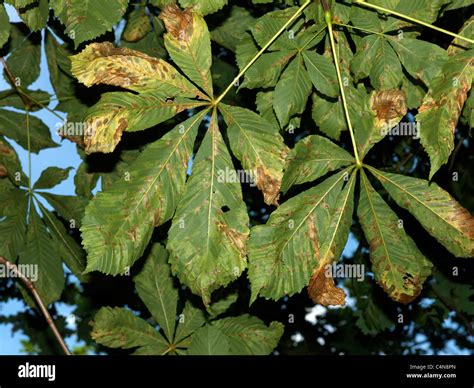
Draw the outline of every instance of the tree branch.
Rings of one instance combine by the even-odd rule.
[[[42,300],[32,282],[24,275],[20,272],[17,266],[6,259],[0,255],[0,264],[4,265],[18,277],[20,278],[32,294],[36,301],[49,326],[53,332],[60,346],[66,355],[71,355],[69,350],[57,328],[52,318]]]
[[[0,61],[2,64],[4,68],[5,73],[10,82],[12,86],[16,91],[20,97],[26,108],[28,109],[35,105],[25,94],[21,92],[19,88],[16,84],[15,77],[9,68],[6,62],[3,57],[0,57]]]

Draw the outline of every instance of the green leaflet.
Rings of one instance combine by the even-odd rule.
[[[193,337],[193,339],[187,353],[189,355],[231,355],[230,345],[226,335],[218,328],[212,325],[207,325],[197,330]]]
[[[288,151],[283,139],[279,134],[278,127],[274,127],[257,114],[247,109],[220,104],[219,109],[222,113],[228,126],[227,132],[232,150],[254,181],[253,183],[264,193],[264,199],[267,204],[278,204],[279,194],[285,161]]]
[[[298,55],[288,66],[283,73],[275,89],[273,97],[273,101],[275,112],[282,128],[286,126],[293,115],[300,114],[305,110],[308,98],[310,96],[312,87],[311,80],[304,66],[302,55]]]
[[[426,86],[431,87],[434,78],[440,73],[448,58],[447,52],[437,45],[417,39],[407,38],[399,39],[395,38],[391,38],[390,43],[397,54],[406,71],[414,78],[422,81]]]
[[[411,303],[420,293],[424,282],[431,273],[432,264],[426,259],[409,236],[403,230],[403,225],[395,214],[370,184],[366,175],[362,170],[361,175],[361,191],[358,209],[358,215],[362,228],[370,246],[370,254],[373,272],[378,283],[393,300],[403,303]]]
[[[39,78],[40,72],[41,50],[40,40],[39,40],[37,35],[29,36],[25,30],[19,24],[15,24],[11,23],[10,48],[11,54],[6,61],[8,66],[12,71],[15,78],[15,84],[24,88],[26,88]],[[4,72],[4,77],[9,83],[10,81]]]
[[[18,256],[25,246],[26,238],[26,222],[28,211],[28,200],[25,192],[14,187],[8,184],[7,180],[0,180],[0,232],[0,255],[12,262],[16,261]]]
[[[193,98],[201,94],[196,88],[172,66],[162,59],[154,58],[140,52],[125,48],[117,48],[108,42],[90,44],[80,53],[71,57],[72,66],[71,70],[73,75],[82,83],[89,87],[93,85],[102,84],[117,86],[140,93],[145,92],[159,92],[168,97],[180,96]]]
[[[140,6],[140,8],[134,9],[130,14],[125,28],[122,36],[125,41],[130,42],[136,42],[142,39],[153,29],[146,11],[145,7]]]
[[[167,264],[168,254],[165,248],[158,244],[154,244],[144,266],[141,271],[134,279],[136,289],[140,298],[145,304],[155,320],[163,330],[166,337],[170,343],[173,341],[176,322],[176,317],[178,297],[178,291],[174,287],[172,278],[170,275],[170,269]]]
[[[325,231],[321,229],[318,233],[320,238],[319,242],[318,263],[314,269],[309,283],[308,290],[309,295],[315,303],[321,304],[325,306],[345,305],[345,293],[342,289],[335,287],[334,280],[326,272],[327,266],[338,260],[342,254],[344,249],[352,222],[352,218],[354,203],[354,189],[357,172],[353,172],[348,183],[338,197]],[[348,171],[344,172],[346,181]]]
[[[218,27],[211,31],[211,36],[214,41],[230,50],[235,52],[237,47],[249,25],[253,24],[255,20],[249,11],[242,7],[233,6],[229,17]]]
[[[251,303],[255,300],[258,295],[276,300],[286,295],[290,296],[298,292],[307,285],[313,270],[319,262],[321,245],[324,241],[329,224],[344,183],[346,172],[340,172],[318,185],[290,199],[273,212],[267,224],[253,227],[249,243],[249,270],[248,274],[252,287]]]
[[[453,55],[446,63],[442,73],[432,80],[430,89],[418,111],[417,120],[420,124],[421,143],[430,157],[431,166],[430,179],[448,159],[454,148],[454,132],[465,102],[472,85],[474,64],[474,49]]]
[[[114,151],[121,139],[123,132],[134,132],[148,129],[173,117],[185,110],[199,107],[202,103],[184,98],[167,99],[162,92],[151,91],[138,95],[122,92],[103,93],[100,101],[86,112],[85,123],[86,133],[84,137],[85,149],[88,154],[96,152],[110,153]]]
[[[88,253],[87,272],[96,270],[109,274],[117,275],[125,272],[142,254],[148,243],[155,226],[160,225],[172,218],[185,184],[187,168],[199,126],[207,111],[202,111],[176,127],[162,138],[149,146],[145,150],[129,168],[130,180],[119,179],[106,191],[98,194],[87,207],[81,230],[84,246]]]
[[[55,247],[46,227],[43,221],[32,205],[29,212],[28,225],[26,236],[26,244],[20,254],[19,264],[35,266],[34,267],[37,272],[37,279],[31,279],[44,304],[47,306],[60,298],[65,283],[64,274],[61,262],[55,254]]]
[[[291,186],[316,180],[330,172],[354,163],[354,158],[346,151],[329,140],[321,136],[316,135],[312,135],[303,139],[296,144],[295,148],[291,150],[287,160],[287,167],[284,176],[281,188],[282,192],[286,193]]]
[[[176,329],[175,337],[174,342],[179,347],[187,347],[189,344],[190,337],[192,334],[206,323],[206,319],[202,310],[193,306],[191,302],[187,301],[183,310],[181,314],[179,314],[178,319],[179,324]]]
[[[0,134],[13,140],[25,149],[28,149],[27,131],[25,130],[27,117],[25,114],[0,109]],[[58,147],[59,145],[52,140],[49,129],[41,120],[31,115],[29,117],[29,123],[31,136],[30,141],[30,150],[34,153],[39,153],[42,149]]]
[[[216,111],[214,111],[209,128],[193,163],[193,170],[177,209],[170,229],[167,247],[170,252],[170,263],[174,274],[196,294],[201,296],[206,306],[210,304],[210,296],[213,291],[238,278],[246,267],[246,242],[248,235],[248,216],[242,197],[240,183],[231,176],[235,171],[229,153],[218,128]]]
[[[376,89],[384,89],[397,88],[401,83],[403,76],[402,70],[399,59],[389,42],[383,37],[375,35],[370,35],[363,38],[358,47],[358,51],[351,61],[351,68],[355,75],[357,80],[369,76],[372,86]]]
[[[184,8],[193,7],[193,11],[199,14],[204,16],[209,14],[214,13],[222,9],[227,4],[228,0],[179,0],[180,5]]]
[[[15,6],[19,16],[28,27],[32,31],[39,31],[45,27],[49,16],[49,7],[48,0],[29,1],[27,2],[19,0],[6,0],[10,3]]]
[[[48,167],[46,170],[42,171],[40,178],[36,182],[33,187],[33,189],[49,189],[54,187],[69,177],[69,173],[72,169],[72,167],[67,168],[63,169],[56,167]]]
[[[51,235],[55,249],[61,259],[81,282],[87,282],[90,276],[82,274],[86,266],[86,262],[85,253],[77,242],[71,237],[61,221],[57,219],[57,217],[46,209],[40,202],[37,202],[43,216],[43,219]]]
[[[79,227],[81,224],[81,220],[83,216],[84,212],[85,205],[87,204],[87,200],[83,198],[76,196],[57,195],[41,191],[37,193],[47,200],[52,207],[53,207],[62,215],[64,219],[70,223],[72,228]]]
[[[296,11],[297,7],[292,7],[286,9],[269,12],[257,20],[257,21],[251,28],[252,35],[260,47],[263,47],[280,29]],[[289,49],[290,50],[297,50],[298,47],[294,38],[299,27],[298,23],[292,27],[291,31],[287,31],[280,35],[280,37],[270,46],[269,50],[272,51]]]
[[[240,87],[252,89],[260,87],[272,87],[276,85],[283,69],[286,65],[296,54],[296,50],[288,50],[286,49],[273,52],[265,53],[259,57],[252,67],[249,68]],[[257,46],[256,46],[250,33],[245,33],[236,48],[237,63],[241,71],[259,51]]]
[[[170,56],[173,60],[189,78],[199,86],[209,97],[213,98],[213,89],[211,73],[210,71],[212,63],[211,43],[210,34],[205,21],[201,16],[188,10],[182,11],[178,6],[168,6],[161,12],[160,17],[166,26],[167,32],[164,37],[165,41],[165,46]]]
[[[113,348],[125,348],[123,349],[138,348],[134,354],[147,355],[160,355],[167,349],[168,345],[165,339],[150,325],[142,319],[136,316],[130,311],[124,308],[118,308],[102,307],[94,318],[92,323],[93,329],[91,333],[92,338],[98,343]]]
[[[3,4],[1,4],[0,7],[0,50],[5,44],[9,38],[11,27],[8,15],[7,14]]]
[[[128,0],[109,0],[106,2],[99,0],[50,0],[50,4],[53,9],[55,14],[66,27],[66,32],[71,39],[74,40],[76,48],[82,43],[93,39],[111,30],[113,26],[121,20],[126,10],[128,4]]]
[[[316,52],[306,50],[302,53],[308,74],[315,88],[320,92],[329,97],[337,97],[339,94],[336,72],[334,65],[329,58],[316,53]]]
[[[377,177],[397,204],[411,212],[421,224],[425,228],[443,245],[454,255],[458,257],[474,257],[474,217],[465,209],[448,193],[442,189],[434,182],[430,184],[428,181],[401,175],[383,172],[370,168],[371,172]]]
[[[361,330],[363,334],[374,336],[394,326],[394,322],[389,318],[377,302],[375,298],[374,287],[367,281],[360,282],[353,278],[350,283],[351,296],[353,294],[357,301],[357,309],[355,313],[357,317],[356,326]]]
[[[230,354],[237,355],[269,355],[277,345],[284,330],[284,325],[278,322],[272,322],[268,328],[262,321],[255,317],[245,314],[240,316],[226,318],[213,322],[212,326],[220,330],[227,338],[230,349]]]
[[[8,176],[10,182],[17,186],[21,185],[28,186],[28,179],[22,172],[20,161],[18,155],[12,146],[7,142],[3,136],[0,136],[0,177],[4,177]]]

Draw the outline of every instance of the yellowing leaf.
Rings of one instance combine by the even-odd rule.
[[[442,189],[434,182],[430,184],[428,181],[401,175],[384,172],[371,168],[371,172],[377,177],[397,204],[411,212],[421,224],[425,228],[443,245],[454,255],[458,257],[474,257],[474,217],[465,209],[448,193]]]
[[[124,131],[133,132],[150,128],[173,117],[182,111],[202,105],[201,103],[183,98],[168,99],[160,92],[150,92],[137,95],[124,92],[105,93],[99,102],[86,112],[85,123],[86,133],[84,137],[84,143],[88,154],[96,152],[112,153],[120,141]]]
[[[403,225],[397,216],[384,201],[371,185],[365,173],[361,171],[361,190],[358,211],[358,217],[365,235],[369,243],[372,268],[377,282],[394,301],[405,303],[409,303],[418,297],[421,291],[424,281],[431,273],[432,264],[426,259],[409,236],[403,231]]]
[[[160,91],[165,95],[170,97],[177,96],[192,98],[203,95],[197,89],[172,66],[162,59],[154,58],[140,52],[125,48],[117,48],[108,42],[90,44],[80,53],[71,57],[72,73],[79,81],[88,87],[99,84],[105,84],[120,87],[137,92]]]
[[[417,119],[420,124],[421,143],[429,155],[431,164],[430,179],[448,159],[454,147],[454,132],[469,92],[472,86],[474,70],[474,50],[469,50],[457,54],[451,57],[445,65],[442,73],[433,80],[430,89],[418,111]]]
[[[175,63],[181,68],[186,75],[211,97],[213,96],[213,89],[211,73],[212,58],[210,34],[206,23],[202,17],[189,9],[182,11],[177,5],[170,5],[163,9],[160,16],[164,23],[168,32],[164,36],[166,49]]]
[[[264,199],[267,204],[278,204],[279,194],[285,161],[288,151],[283,139],[279,134],[279,127],[273,127],[257,114],[247,109],[220,104],[219,108],[223,115],[228,127],[228,134],[232,150],[240,161],[251,177],[255,180],[254,184],[264,193]]]

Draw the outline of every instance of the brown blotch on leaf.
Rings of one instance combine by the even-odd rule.
[[[278,180],[269,175],[262,166],[257,168],[257,180],[256,184],[259,190],[261,190],[264,196],[264,200],[266,204],[278,206],[279,205],[278,201],[280,196],[280,191],[281,181]]]
[[[6,168],[4,167],[6,166],[0,165],[0,178],[3,178],[8,176],[8,172]]]
[[[389,90],[384,90],[374,93],[371,99],[371,109],[376,112],[377,118],[380,122],[385,122],[387,123],[391,120],[401,117],[405,116],[407,112],[407,106],[406,97],[405,93],[401,90],[397,89],[391,89]]]
[[[320,266],[315,269],[310,280],[308,287],[308,293],[313,302],[325,306],[340,306],[345,305],[345,292],[340,288],[336,287],[332,276],[327,276],[325,269],[325,266]]]
[[[0,141],[0,154],[7,156],[12,156],[14,152],[13,151],[12,149],[7,146],[6,145],[4,142]]]
[[[167,31],[175,38],[181,40],[188,40],[192,36],[193,30],[193,17],[191,9],[182,10],[180,7],[174,4],[172,4],[165,7],[162,11],[159,17],[164,23]]]
[[[225,234],[227,238],[231,241],[232,244],[237,250],[240,253],[244,256],[247,254],[246,246],[246,242],[248,237],[248,234],[241,233],[235,230],[231,229],[228,225],[220,221],[216,223],[218,228],[220,232]]]

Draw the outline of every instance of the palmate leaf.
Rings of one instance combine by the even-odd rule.
[[[167,260],[168,254],[162,245],[155,244],[148,255],[144,267],[134,279],[137,292],[166,336],[145,321],[124,308],[102,308],[96,315],[92,323],[92,338],[97,342],[109,347],[127,349],[136,348],[133,354],[142,355],[188,354],[195,355],[232,354],[268,354],[276,347],[283,332],[283,324],[273,321],[268,327],[256,317],[246,315],[207,322],[202,310],[195,307],[187,300],[181,314],[176,317],[178,301],[178,289],[174,287]],[[219,309],[223,314],[230,304],[224,303]]]
[[[160,17],[166,26],[167,32],[164,37],[165,42],[165,46],[170,56],[186,75],[211,97],[213,96],[213,89],[211,73],[210,71],[212,62],[211,43],[210,34],[206,23],[201,16],[189,10],[182,11],[178,6],[169,5],[162,10]]]
[[[170,275],[170,269],[167,264],[168,254],[165,248],[158,244],[154,244],[146,262],[142,270],[134,279],[136,289],[140,298],[145,304],[155,320],[163,330],[166,337],[170,343],[173,341],[175,329],[178,297],[178,291],[174,288],[173,281]]]
[[[66,27],[66,33],[75,43],[76,48],[82,43],[93,39],[111,30],[113,26],[121,20],[126,10],[128,4],[128,0],[109,0],[107,3],[100,0],[50,0],[50,4],[53,9],[55,14]]]
[[[435,183],[430,183],[425,180],[384,172],[371,168],[370,171],[374,174],[397,204],[411,212],[421,224],[425,228],[443,245],[454,255],[458,257],[474,257],[474,217],[465,209],[448,193],[442,189]]]
[[[469,92],[472,86],[474,65],[474,50],[467,50],[454,55],[448,60],[443,68],[443,72],[432,81],[430,89],[418,111],[417,120],[420,124],[421,143],[430,157],[430,179],[448,159],[454,147],[454,132]]]
[[[198,128],[207,111],[202,111],[176,127],[162,138],[149,146],[145,150],[129,167],[130,181],[118,180],[106,191],[98,194],[87,208],[81,229],[84,246],[88,253],[87,271],[98,270],[105,273],[117,275],[125,272],[144,252],[155,226],[161,225],[172,217],[184,188],[187,167],[192,151]]]
[[[234,171],[230,155],[219,131],[216,112],[214,110],[209,128],[194,161],[192,174],[186,185],[185,191],[180,201],[170,229],[167,247],[170,252],[170,262],[173,273],[195,293],[202,297],[205,305],[209,305],[211,292],[238,278],[246,267],[246,241],[249,233],[248,228],[249,219],[242,197],[240,183],[228,177],[228,172]]]
[[[252,287],[251,303],[259,295],[269,299],[277,299],[286,295],[292,295],[298,292],[307,285],[315,267],[320,263],[322,245],[329,242],[328,248],[335,249],[330,241],[336,242],[335,235],[344,234],[339,223],[333,236],[327,226],[332,224],[333,217],[337,209],[347,171],[332,176],[320,184],[290,199],[273,212],[266,225],[257,226],[252,229],[251,237],[249,243],[249,270],[248,274]],[[352,184],[345,187],[346,193],[351,190]],[[329,249],[326,253],[326,259],[330,259]],[[349,230],[345,230],[346,239]]]
[[[232,150],[252,178],[257,186],[264,194],[264,199],[267,204],[277,204],[278,200],[285,161],[288,151],[283,139],[279,134],[278,127],[274,127],[257,114],[247,109],[220,104],[219,109],[223,115],[228,127],[227,132]]]
[[[312,135],[303,139],[296,144],[295,148],[291,150],[287,160],[287,167],[284,176],[281,188],[282,192],[286,193],[291,186],[316,180],[330,172],[354,163],[354,158],[346,151],[329,140],[321,136],[316,135]]]
[[[426,259],[409,236],[403,231],[403,223],[384,201],[371,185],[364,171],[361,171],[361,190],[358,211],[358,217],[365,235],[369,243],[372,268],[377,282],[393,300],[403,303],[410,303],[420,294],[424,281],[431,273],[432,264]]]

